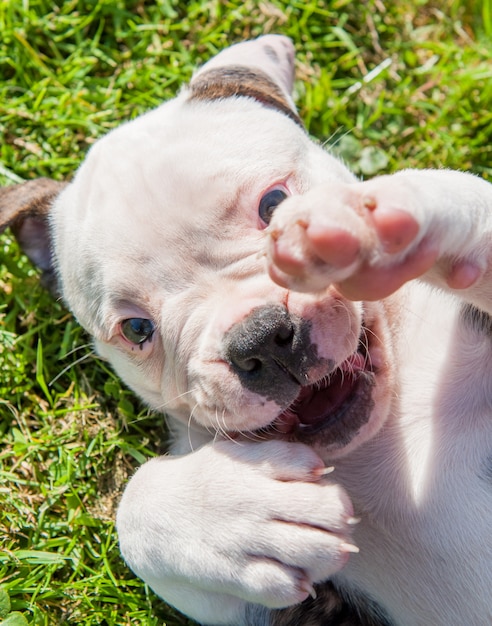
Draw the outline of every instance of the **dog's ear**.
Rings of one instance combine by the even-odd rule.
[[[56,280],[51,250],[50,231],[48,221],[48,215],[53,202],[56,197],[67,184],[44,178],[40,178],[31,181],[6,187],[0,188],[0,233],[7,228],[10,227],[24,252],[30,259],[42,272],[41,281],[51,292],[56,293]]]
[[[294,46],[289,38],[279,35],[267,35],[257,39],[236,44],[222,51],[203,66],[194,76],[190,84],[190,100],[216,100],[231,97],[245,96],[254,98],[269,107],[277,109],[291,118],[302,127],[302,123],[297,114],[296,108],[291,97],[294,77]]]

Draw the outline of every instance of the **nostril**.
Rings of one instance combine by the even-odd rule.
[[[224,359],[239,378],[244,387],[284,405],[291,403],[298,393],[300,382],[305,380],[307,370],[312,362],[318,360],[310,340],[310,325],[295,317],[283,305],[266,305],[255,308],[243,319],[232,326],[224,336],[223,351]]]
[[[293,344],[294,334],[294,328],[292,324],[290,324],[279,329],[275,337],[274,338],[274,344],[280,347],[290,346]]]
[[[235,358],[237,359],[233,359],[233,362],[236,367],[243,372],[248,373],[253,373],[259,371],[262,367],[262,363],[260,359],[256,358],[239,359]]]
[[[308,371],[315,365],[320,364],[316,345],[311,342],[311,323],[289,312],[285,306],[268,304],[252,309],[246,317],[232,326],[224,336],[222,350],[223,358],[245,388],[270,400],[282,407],[290,406],[299,393],[300,386],[305,383]]]

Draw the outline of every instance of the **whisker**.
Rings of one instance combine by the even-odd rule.
[[[341,129],[337,129],[326,139],[321,144],[323,148],[329,147],[331,149],[335,148],[342,139],[348,135],[352,134],[353,129],[348,129],[341,133]],[[330,143],[335,137],[337,139],[331,143]]]
[[[267,436],[266,429],[259,429],[255,431],[241,431],[241,436],[248,441],[255,442],[257,443],[266,440]]]
[[[218,409],[216,406],[215,410],[215,414],[216,432],[216,436],[214,440],[215,441],[216,441],[218,436],[225,436],[224,430],[220,422],[220,419],[218,413]]]
[[[225,419],[226,413],[225,409],[222,410],[221,421],[222,421],[221,428],[221,432],[222,436],[228,440],[237,444],[240,443],[232,437],[228,428],[227,429],[226,417]],[[217,418],[218,420],[219,422],[219,418]]]
[[[223,426],[222,433],[225,438],[230,441],[236,444],[237,445],[241,445],[241,443],[234,438],[230,433],[229,428],[228,430],[226,426],[225,415],[225,409],[223,409],[222,414],[222,420]]]
[[[50,387],[60,378],[67,372],[71,369],[84,361],[93,358],[97,355],[93,352],[88,352],[77,359],[65,367],[48,383],[48,387]]]
[[[171,398],[156,406],[155,410],[160,411],[165,411],[166,407],[171,403],[175,401],[193,393],[194,393],[195,389],[191,389],[187,391],[186,391]]]
[[[193,419],[193,412],[197,405],[195,405],[195,406],[190,413],[189,418],[187,422],[187,434],[189,447],[191,452],[195,452],[194,447],[192,441],[191,432],[192,428],[191,426]]]
[[[88,343],[76,346],[71,350],[63,355],[61,358],[63,360],[75,353],[81,350],[91,349],[90,350],[90,354],[95,355],[93,356],[97,357],[97,355],[92,348],[93,344],[91,343]]]
[[[363,325],[362,332],[362,339],[364,344],[365,350],[365,354],[366,360],[365,365],[369,364],[369,368],[371,370],[373,365],[369,348],[370,341],[368,335],[372,335],[372,336],[377,342],[381,342],[381,341],[377,334],[371,329]]]

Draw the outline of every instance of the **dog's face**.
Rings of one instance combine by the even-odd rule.
[[[230,48],[207,64],[176,99],[112,132],[93,147],[74,180],[57,198],[51,218],[57,264],[65,299],[83,326],[94,336],[99,353],[110,361],[119,374],[149,405],[195,428],[236,436],[287,437],[314,445],[331,456],[342,454],[370,436],[385,419],[391,388],[388,360],[389,335],[382,303],[367,305],[346,301],[333,288],[316,295],[295,293],[276,285],[267,273],[264,253],[270,215],[286,196],[303,193],[321,182],[353,180],[347,169],[310,140],[297,121],[290,99],[293,59],[291,43],[283,37],[271,36]],[[239,85],[245,92],[234,97]]]

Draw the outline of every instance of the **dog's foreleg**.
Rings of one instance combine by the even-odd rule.
[[[393,175],[380,177],[361,183],[319,185],[302,196],[294,196],[282,203],[275,213],[269,228],[268,260],[270,273],[274,280],[293,289],[316,291],[334,284],[344,296],[358,300],[374,300],[388,296],[409,280],[420,278],[444,289],[459,293],[463,299],[488,312],[492,312],[491,252],[492,246],[492,185],[473,175],[453,171],[407,170]]]
[[[313,593],[313,583],[324,580],[342,568],[355,548],[350,542],[353,520],[352,506],[343,489],[325,479],[326,471],[319,457],[307,446],[280,441],[240,444],[229,440],[203,446],[196,452],[181,456],[153,459],[142,466],[131,480],[122,498],[117,517],[117,526],[122,554],[130,567],[159,595],[187,615],[205,624],[242,625],[247,603],[279,608],[299,603]]]

